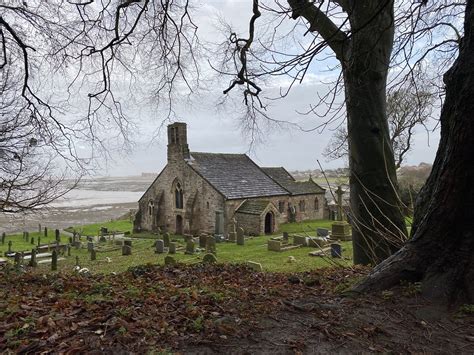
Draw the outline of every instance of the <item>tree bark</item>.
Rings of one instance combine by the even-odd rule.
[[[354,264],[377,264],[399,249],[407,235],[398,192],[394,155],[391,143],[386,110],[386,84],[394,33],[393,14],[393,1],[378,2],[354,1],[349,17],[353,35],[351,42],[350,52],[343,65],[348,123],[348,131],[350,178],[351,220],[353,236]]]
[[[401,280],[422,281],[422,292],[430,298],[447,304],[474,303],[474,189],[472,185],[474,181],[474,89],[474,11],[473,0],[468,0],[465,15],[465,36],[461,44],[459,55],[453,66],[444,76],[446,87],[446,98],[441,114],[441,139],[431,174],[416,201],[412,238],[400,251],[376,267],[365,281],[355,287],[355,291],[364,292],[381,290],[397,285]]]

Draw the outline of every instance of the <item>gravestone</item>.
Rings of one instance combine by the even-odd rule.
[[[56,250],[53,250],[52,254],[51,265],[51,270],[53,271],[57,271],[58,254],[57,254]]]
[[[288,232],[283,232],[283,240],[287,242],[289,241],[289,236]]]
[[[61,241],[60,237],[60,233],[59,229],[55,229],[55,239],[58,243],[59,242]]]
[[[253,270],[258,272],[262,272],[263,270],[263,268],[261,264],[256,262],[251,261],[247,261],[247,266],[248,266]]]
[[[35,244],[35,240],[34,237],[31,237],[30,244],[34,245]]]
[[[170,266],[170,265],[174,265],[176,264],[176,260],[171,256],[167,255],[164,260],[165,265]]]
[[[308,246],[312,247],[321,248],[325,246],[329,243],[326,238],[321,237],[318,237],[314,238],[309,238],[308,241]]]
[[[175,254],[176,252],[176,243],[174,242],[170,242],[169,244],[168,253],[171,254]]]
[[[282,250],[281,249],[282,243],[280,241],[272,240],[268,240],[268,251],[274,251],[278,252]]]
[[[207,235],[205,234],[201,234],[199,237],[199,247],[202,248],[206,248]]]
[[[95,246],[93,242],[88,242],[87,245],[87,250],[88,252],[92,252],[94,250],[94,246]]]
[[[163,239],[164,247],[169,247],[170,241],[170,237],[169,233],[165,233],[163,236]]]
[[[92,249],[90,253],[90,259],[91,261],[95,261],[96,259],[96,250],[94,249]]]
[[[230,231],[228,237],[228,241],[233,243],[236,242],[236,232],[232,231]]]
[[[47,237],[48,235],[48,231],[47,227],[44,227],[44,237]]]
[[[99,238],[99,242],[102,243],[106,243],[107,241],[106,237],[103,235],[102,234]]]
[[[124,244],[122,247],[122,255],[125,256],[132,255],[132,247],[129,245]]]
[[[224,234],[224,212],[222,211],[216,211],[215,214],[215,234],[217,238],[218,237],[222,238]]]
[[[342,248],[341,244],[337,243],[331,243],[331,257],[336,258],[341,258],[342,256]]]
[[[203,255],[203,257],[202,262],[206,264],[213,264],[217,263],[217,259],[215,255],[210,253]]]
[[[34,249],[32,249],[31,256],[29,264],[32,267],[36,267],[37,265],[36,250]]]
[[[320,237],[328,237],[329,235],[329,230],[325,228],[317,228],[317,236]]]
[[[11,239],[8,243],[8,253],[11,253],[12,251],[12,243]]]
[[[236,239],[237,245],[242,245],[242,247],[245,243],[244,230],[242,227],[238,227],[237,230],[237,241]]]
[[[193,240],[191,239],[192,240],[188,240],[188,242],[186,244],[186,249],[185,254],[192,255],[195,253],[195,244]]]
[[[156,240],[155,245],[155,253],[159,254],[164,253],[164,241],[162,240]]]
[[[295,245],[308,246],[308,244],[307,237],[303,236],[302,236],[297,235],[293,236],[293,244]]]
[[[38,236],[37,241],[37,246],[39,247],[41,244],[41,236]]]
[[[124,240],[123,244],[127,246],[132,247],[132,240]]]
[[[2,245],[4,245],[5,244],[6,234],[7,233],[3,232],[1,238]]]
[[[347,241],[352,240],[352,237],[350,229],[350,225],[344,220],[343,216],[344,212],[343,207],[343,198],[342,200],[343,192],[340,185],[336,191],[338,202],[337,200],[338,213],[337,217],[338,220],[332,224],[332,229],[331,238],[334,240],[340,240]]]
[[[216,254],[216,241],[214,237],[215,236],[207,236],[206,241],[206,252],[209,253]]]
[[[21,254],[19,253],[15,253],[14,258],[14,263],[15,269],[19,270],[21,263]]]

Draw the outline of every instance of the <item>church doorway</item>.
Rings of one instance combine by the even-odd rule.
[[[183,234],[183,219],[181,215],[177,215],[176,218],[176,234],[181,235]]]
[[[274,231],[274,216],[272,212],[268,212],[265,216],[265,220],[264,233],[267,234],[272,234]]]

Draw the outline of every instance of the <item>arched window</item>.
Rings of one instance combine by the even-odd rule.
[[[175,207],[178,209],[182,209],[183,207],[183,192],[180,183],[178,183],[176,184],[175,193]]]
[[[153,200],[150,200],[148,204],[148,212],[149,216],[152,216],[154,213],[154,204]]]
[[[282,213],[285,211],[285,202],[283,201],[279,201],[279,212]]]
[[[299,205],[300,212],[304,212],[305,210],[305,200],[300,200]]]
[[[210,207],[210,206],[209,202],[206,203],[207,209],[211,208]]]
[[[316,197],[314,201],[314,209],[315,211],[319,211],[319,199]]]

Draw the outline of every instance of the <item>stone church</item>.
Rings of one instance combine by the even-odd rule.
[[[187,127],[185,123],[177,122],[168,126],[167,164],[144,194],[139,201],[139,208],[135,218],[134,231],[153,231],[159,229],[178,234],[187,234],[214,233],[215,229],[216,211],[222,211],[224,218],[224,232],[226,236],[235,223],[244,229],[246,234],[253,235],[269,234],[277,231],[280,223],[323,218],[325,205],[325,190],[312,180],[298,182],[282,167],[261,168],[245,154],[231,154],[190,152],[187,142]]]

